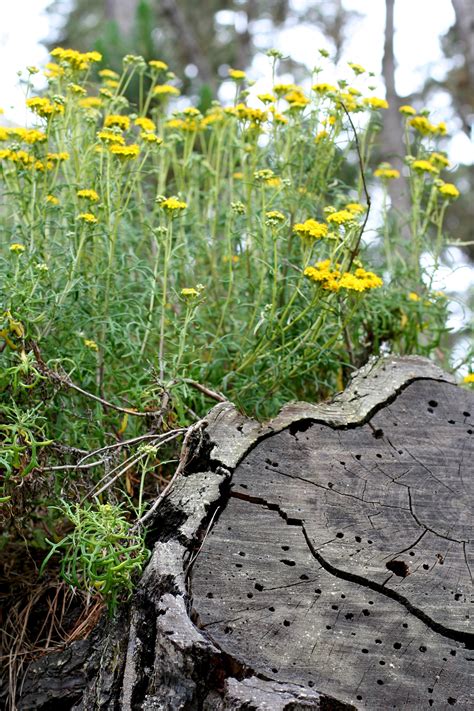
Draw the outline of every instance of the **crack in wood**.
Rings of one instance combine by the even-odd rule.
[[[288,525],[300,527],[307,545],[312,555],[325,570],[336,577],[363,586],[392,599],[400,604],[433,631],[447,638],[460,642],[465,645],[466,649],[474,649],[474,633],[464,632],[447,627],[441,623],[437,622],[424,612],[413,605],[406,597],[395,591],[367,578],[337,568],[327,561],[314,546],[308,534],[303,521],[289,516],[278,504],[269,502],[262,498],[245,494],[231,490],[230,497],[237,498],[251,504],[259,505],[276,512]]]

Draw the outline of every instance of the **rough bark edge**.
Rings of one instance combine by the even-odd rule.
[[[152,526],[155,543],[152,556],[128,609],[122,612],[112,623],[102,622],[88,642],[89,654],[85,654],[83,641],[77,649],[71,644],[67,651],[67,662],[58,669],[65,652],[45,658],[30,668],[30,679],[19,709],[44,708],[31,702],[54,668],[59,679],[55,689],[44,689],[43,699],[58,704],[57,708],[81,711],[100,709],[130,711],[169,711],[181,709],[205,709],[209,711],[250,708],[262,711],[270,707],[276,711],[304,709],[345,709],[354,708],[312,690],[263,678],[226,655],[192,621],[191,597],[187,587],[187,574],[210,528],[225,504],[233,470],[246,453],[263,439],[301,420],[318,421],[334,427],[352,427],[363,423],[414,380],[427,379],[454,383],[454,379],[427,359],[414,356],[405,358],[389,357],[372,361],[357,372],[345,391],[328,403],[317,405],[301,402],[289,404],[271,421],[261,424],[240,414],[230,402],[214,406],[203,421],[204,437],[200,438],[185,470],[157,511]],[[70,674],[78,681],[71,691]]]

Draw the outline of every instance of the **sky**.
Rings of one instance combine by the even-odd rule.
[[[20,124],[25,122],[24,91],[19,85],[18,71],[23,71],[23,77],[27,76],[26,65],[43,66],[49,56],[40,41],[51,36],[51,19],[44,11],[51,0],[0,0],[0,107],[5,110],[5,120]],[[418,90],[429,75],[441,80],[448,67],[441,51],[440,38],[454,22],[454,14],[450,0],[397,0],[395,4],[395,52],[398,65],[396,79],[398,94],[405,95]],[[381,0],[343,0],[345,9],[358,11],[362,17],[354,22],[344,50],[344,61],[356,61],[380,76],[384,37],[385,3]],[[319,60],[317,49],[323,47],[330,48],[318,29],[313,26],[290,23],[272,38],[273,46],[312,68]],[[448,96],[440,94],[432,115],[433,121],[445,120],[454,136],[448,148],[449,156],[453,163],[474,163],[474,145],[464,133],[455,129],[459,122],[453,113]],[[455,269],[444,269],[440,275],[439,286],[450,291],[463,291],[474,284],[474,270],[463,261],[461,254]],[[268,66],[268,59],[263,55],[254,62],[253,71],[257,74]],[[269,47],[264,36],[269,30],[269,21],[263,21],[260,26],[262,46]],[[307,4],[308,0],[290,0],[294,8]],[[453,325],[458,325],[465,317],[453,313]]]

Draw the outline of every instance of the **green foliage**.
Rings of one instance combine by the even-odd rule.
[[[94,595],[99,591],[107,603],[110,614],[114,612],[120,599],[132,591],[134,579],[139,575],[149,556],[142,535],[130,532],[130,524],[121,507],[108,504],[93,507],[89,505],[82,507],[78,504],[72,505],[62,502],[61,514],[73,525],[73,530],[57,543],[51,544],[51,550],[44,560],[42,571],[52,555],[61,552],[61,574],[64,580],[71,585],[82,589]]]
[[[223,395],[257,418],[271,417],[288,399],[320,400],[343,387],[351,371],[382,351],[443,356],[447,298],[430,287],[442,249],[444,212],[457,191],[439,177],[447,158],[434,150],[445,128],[406,118],[407,170],[412,198],[410,243],[404,242],[398,225],[389,223],[386,199],[380,229],[366,236],[370,188],[383,193],[396,172],[384,165],[372,172],[369,154],[378,134],[385,102],[372,95],[359,65],[334,87],[321,81],[317,71],[311,78],[312,90],[282,85],[276,76],[268,94],[250,97],[243,72],[232,71],[236,102],[228,107],[213,102],[206,111],[176,103],[179,90],[165,63],[126,55],[122,75],[100,70],[100,85],[90,79],[99,54],[57,50],[48,72],[49,88],[44,97],[31,97],[27,103],[37,116],[37,128],[1,129],[1,227],[9,238],[0,258],[3,288],[0,426],[2,445],[4,510],[27,541],[42,539],[33,533],[36,519],[63,498],[62,516],[47,519],[49,539],[60,538],[64,516],[75,528],[53,548],[62,555],[62,571],[68,582],[102,594],[113,607],[146,558],[141,536],[129,532],[135,518],[142,516],[176,461],[176,444],[186,428]],[[133,81],[137,83],[138,104],[129,106],[126,94]],[[421,256],[431,254],[434,268],[428,272]],[[274,76],[279,57],[272,53]]]

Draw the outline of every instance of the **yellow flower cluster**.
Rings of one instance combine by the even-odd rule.
[[[107,144],[125,145],[125,140],[123,136],[119,133],[112,130],[105,129],[97,133],[97,138],[103,142]]]
[[[120,77],[119,76],[116,72],[110,69],[106,68],[99,71],[98,74],[102,79],[109,79],[116,80]]]
[[[181,295],[186,298],[195,298],[200,295],[199,294],[198,290],[194,288],[190,287],[186,288],[181,289]]]
[[[109,152],[115,156],[122,160],[129,160],[136,159],[140,153],[140,149],[138,145],[134,144],[126,145],[121,145],[114,143],[109,146]]]
[[[303,109],[311,102],[306,96],[303,91],[300,87],[296,87],[284,95],[284,99],[290,104],[290,109]]]
[[[98,219],[91,213],[82,213],[78,215],[76,219],[85,223],[92,224],[98,223]]]
[[[310,218],[304,222],[295,224],[293,228],[293,232],[301,237],[308,239],[317,239],[326,237],[328,232],[328,226],[324,223],[317,222],[316,220]]]
[[[347,210],[342,210],[333,212],[328,215],[327,219],[328,223],[333,223],[339,225],[343,224],[343,225],[348,223],[354,221],[355,217],[355,213],[353,211]]]
[[[161,208],[170,213],[178,212],[187,208],[187,202],[181,201],[176,197],[173,196],[168,198],[158,198],[157,200]]]
[[[399,107],[399,112],[404,115],[407,116],[414,116],[416,115],[416,111],[412,106],[408,105],[403,105]]]
[[[151,119],[146,117],[138,117],[134,122],[136,126],[137,126],[146,132],[154,132],[156,128],[155,122]]]
[[[153,95],[158,97],[173,96],[179,96],[180,92],[178,88],[174,86],[166,84],[158,85],[154,87],[153,91]]]
[[[312,86],[312,90],[317,93],[320,94],[325,94],[337,92],[337,88],[334,86],[330,84],[326,83],[322,82],[324,83],[317,83]]]
[[[473,372],[471,373],[470,373],[465,376],[464,375],[463,381],[464,383],[469,384],[474,383],[474,372]]]
[[[77,192],[77,197],[85,199],[91,202],[98,202],[99,200],[99,196],[98,194],[95,190],[91,189],[82,189]]]
[[[354,273],[346,272],[342,273],[337,269],[331,269],[331,260],[328,259],[317,263],[304,269],[304,275],[321,285],[323,289],[335,292],[344,289],[351,291],[363,292],[372,289],[383,286],[383,280],[372,272],[368,271],[361,267],[357,268]]]
[[[359,64],[351,62],[348,62],[348,66],[353,70],[356,75],[359,75],[365,73],[366,69],[362,66]]]
[[[61,47],[57,47],[51,51],[51,56],[57,58],[62,63],[74,70],[85,70],[89,69],[91,63],[101,62],[103,56],[98,52],[94,51],[83,53],[70,49],[64,49]]]
[[[78,100],[78,104],[81,108],[88,109],[97,109],[101,107],[103,103],[101,97],[91,96]]]
[[[250,122],[254,126],[258,126],[267,119],[267,112],[260,109],[250,107],[240,102],[236,107],[232,107],[225,110],[225,113],[237,116],[241,120]]]
[[[438,124],[433,124],[429,121],[427,117],[423,116],[416,116],[408,120],[409,125],[422,135],[446,135],[447,129],[445,122],[441,122]]]
[[[151,68],[157,71],[164,71],[168,70],[168,63],[167,65],[164,61],[158,60],[150,60],[148,63]]]
[[[382,179],[383,180],[388,180],[397,179],[401,177],[399,171],[391,167],[390,163],[382,163],[374,172],[374,176]]]
[[[439,172],[438,168],[434,165],[430,161],[421,159],[422,160],[415,160],[412,164],[412,168],[416,171],[420,173],[425,173],[423,172],[434,174],[438,174]]]
[[[39,116],[45,118],[50,118],[58,114],[64,113],[64,107],[62,103],[56,102],[44,97],[34,97],[26,100],[27,107]]]
[[[383,99],[375,97],[364,98],[363,103],[370,108],[375,110],[380,109],[388,109],[389,105],[387,101]]]
[[[444,168],[449,168],[450,164],[449,160],[445,154],[438,152],[433,152],[430,157],[430,162],[437,167]]]
[[[109,115],[105,117],[104,124],[104,128],[112,128],[110,127],[118,128],[123,131],[127,131],[130,126],[130,119],[128,116],[118,115]]]
[[[0,128],[0,140],[6,140],[11,137],[14,137],[20,141],[32,145],[46,141],[46,134],[38,129],[28,129],[19,127],[17,128]]]
[[[456,186],[450,183],[444,183],[438,186],[438,191],[444,198],[448,199],[456,199],[459,197],[460,193]]]
[[[230,68],[229,67],[228,73],[229,77],[235,81],[242,81],[246,78],[246,74],[244,71],[236,69]]]
[[[14,253],[19,254],[23,253],[25,250],[25,246],[19,243],[12,243],[10,246],[10,251]]]

